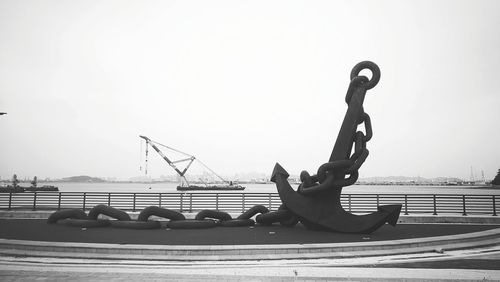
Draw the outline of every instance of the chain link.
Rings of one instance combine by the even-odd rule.
[[[341,160],[325,163],[319,167],[316,175],[311,175],[306,171],[302,171],[300,175],[301,184],[299,185],[298,192],[304,194],[309,194],[308,188],[316,186],[315,189],[311,189],[310,192],[324,190],[319,186],[326,181],[328,177],[334,177],[334,178],[330,185],[336,187],[342,187],[349,186],[355,183],[359,176],[358,171],[369,155],[369,151],[366,147],[366,143],[372,138],[373,134],[370,116],[363,110],[358,125],[365,123],[364,124],[366,134],[361,131],[357,131],[354,136],[353,141],[354,153],[346,160]],[[354,76],[351,81],[345,98],[346,103],[349,104],[355,90],[360,87],[367,88],[369,80],[366,76]],[[348,174],[350,176],[345,178]]]

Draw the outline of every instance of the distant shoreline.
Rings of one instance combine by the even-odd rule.
[[[433,183],[393,182],[361,182],[363,181],[354,183],[354,186],[358,185],[375,186],[403,186],[414,187],[423,186],[446,187],[458,187],[476,189],[500,189],[500,185],[474,184],[470,184],[466,183],[462,184],[448,183]],[[79,181],[59,179],[60,180],[39,180],[38,183],[71,183],[94,184],[165,184],[170,183],[177,184],[177,181],[164,180],[152,181],[113,181],[106,180],[92,181]],[[251,184],[260,185],[258,184],[267,185],[274,183],[270,181],[266,182],[260,181],[237,181],[238,184]],[[1,186],[9,185],[13,182],[10,180],[0,180]],[[19,181],[19,185],[32,183],[28,180]],[[298,182],[290,181],[290,184],[295,185],[301,184]],[[203,184],[202,182],[197,182],[193,181],[192,183]]]

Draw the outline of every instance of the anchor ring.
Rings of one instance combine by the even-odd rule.
[[[358,76],[361,71],[365,69],[369,69],[372,73],[372,78],[367,82],[362,85],[368,90],[371,89],[377,85],[380,79],[380,70],[378,66],[374,63],[370,61],[364,61],[359,63],[354,66],[351,72],[350,77],[351,80],[357,76]]]

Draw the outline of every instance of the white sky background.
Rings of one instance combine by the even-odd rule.
[[[304,169],[313,172],[328,159],[347,107],[344,100],[352,67],[361,60],[373,60],[382,71],[381,82],[367,94],[364,107],[372,119],[374,137],[368,144],[370,155],[360,171],[360,177],[397,175],[431,177],[446,176],[469,178],[471,165],[479,176],[482,169],[490,180],[500,167],[500,87],[500,1],[8,1],[0,0],[0,111],[9,113],[0,117],[0,178],[10,178],[15,172],[21,177],[64,177],[77,175],[126,178],[139,175],[140,134],[196,156],[222,175],[252,171],[270,174],[276,161],[294,175]],[[155,175],[174,173],[170,168],[158,161],[150,170]],[[150,159],[159,159],[153,152]]]

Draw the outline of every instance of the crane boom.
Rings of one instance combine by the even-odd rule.
[[[140,135],[139,137],[144,139],[146,142],[146,153],[147,151],[147,146],[148,144],[167,162],[178,174],[185,182],[188,186],[190,184],[189,183],[186,178],[185,174],[189,168],[196,158],[194,156],[187,154],[166,146],[164,146],[168,148],[176,151],[185,155],[189,156],[188,158],[180,160],[174,161],[170,160],[154,143],[158,143],[153,141],[152,140],[145,136]],[[182,171],[178,169],[175,163],[184,162],[189,161],[188,165],[182,170]]]
[[[202,162],[198,159],[191,155],[178,150],[167,146],[160,143],[152,140],[145,136],[138,136],[146,141],[146,175],[147,173],[147,163],[148,145],[150,145],[177,173],[180,176],[181,180],[180,186],[177,186],[177,190],[181,191],[196,190],[201,190],[205,191],[210,190],[244,190],[245,187],[226,180],[216,173]],[[185,175],[188,170],[195,160],[212,174],[212,178],[214,176],[222,181],[223,185],[217,184],[221,182],[212,182],[212,184],[206,183],[202,178],[198,179],[206,186],[190,185]],[[159,146],[164,147],[168,149],[176,152],[185,156],[185,158],[180,159],[176,160],[172,160],[165,155],[160,149]],[[181,163],[184,162],[188,162],[185,168],[181,171],[175,164],[177,163]]]

